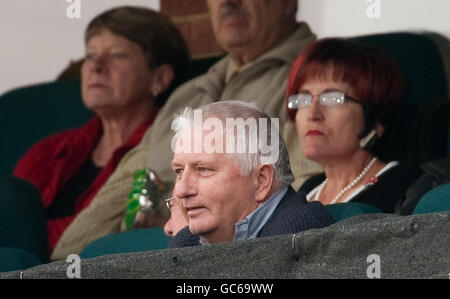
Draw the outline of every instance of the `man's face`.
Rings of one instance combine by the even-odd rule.
[[[249,45],[263,47],[268,41],[277,37],[277,35],[283,34],[284,21],[287,17],[288,5],[292,8],[291,0],[208,0],[207,3],[210,11],[212,24],[216,38],[220,46],[229,52],[231,48],[240,47],[245,47]]]
[[[186,213],[181,205],[181,203],[179,199],[174,199],[169,202],[170,212],[171,215],[169,219],[165,224],[164,226],[164,230],[165,234],[172,237],[176,235],[179,231],[188,226],[188,222],[187,218]]]
[[[173,195],[181,199],[188,218],[190,231],[194,234],[199,234],[209,243],[232,241],[234,236],[235,224],[243,219],[257,207],[256,199],[256,184],[254,175],[246,176],[241,176],[238,164],[226,154],[220,153],[180,153],[176,150],[171,166],[177,177],[174,188]]]

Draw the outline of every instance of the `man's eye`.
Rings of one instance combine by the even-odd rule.
[[[85,60],[94,60],[96,56],[94,53],[89,53],[85,55]]]
[[[177,175],[178,175],[182,174],[183,170],[184,169],[178,168],[176,169],[174,169],[174,173]]]
[[[202,167],[198,167],[197,170],[200,173],[205,174],[209,174],[213,172],[213,170],[209,168]]]

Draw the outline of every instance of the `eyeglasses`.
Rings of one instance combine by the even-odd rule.
[[[319,95],[319,101],[320,105],[325,106],[331,106],[340,105],[344,104],[347,99],[352,101],[359,102],[358,100],[349,96],[342,92],[336,91],[328,91],[330,92],[325,92]],[[294,110],[310,106],[312,102],[314,96],[308,93],[301,92],[297,94],[291,95],[288,100],[288,109]]]
[[[164,200],[166,204],[167,209],[170,211],[171,206],[170,203],[171,200],[177,199],[177,197],[172,197]]]

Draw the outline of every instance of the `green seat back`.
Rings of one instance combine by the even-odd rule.
[[[42,264],[42,261],[32,253],[26,250],[17,248],[0,247],[0,272],[7,272],[11,271],[24,270]]]
[[[212,57],[197,59],[192,60],[188,66],[188,69],[183,79],[183,83],[184,82],[188,81],[194,78],[207,72],[210,67],[224,57],[225,56],[214,56],[216,57]]]
[[[23,180],[11,177],[4,176],[0,176],[0,247],[9,247],[23,249],[37,256],[43,262],[48,261],[49,253],[48,246],[46,216],[40,195],[34,186]]]
[[[0,118],[1,122],[0,131],[0,139],[3,146],[0,147],[0,174],[11,174],[17,162],[28,150],[32,145],[48,136],[61,131],[79,126],[86,122],[93,114],[85,108],[81,100],[80,81],[57,81],[18,89],[8,92],[0,97]]]
[[[413,214],[423,214],[437,212],[446,211],[450,211],[450,183],[446,183],[438,186],[425,193],[419,201],[414,209]]]
[[[341,203],[329,205],[325,205],[325,207],[328,212],[333,218],[336,222],[347,218],[363,214],[382,213],[382,211],[376,208],[366,204],[355,202],[349,202],[345,203]]]
[[[437,97],[447,97],[447,86],[445,69],[442,57],[438,47],[432,39],[424,34],[400,32],[389,33],[360,36],[353,38],[356,42],[381,48],[395,60],[403,73],[405,84],[405,105],[411,106],[427,99]]]
[[[165,249],[169,243],[170,239],[164,232],[160,226],[156,228],[140,229],[108,235],[92,242],[84,248],[80,255],[83,258],[90,258],[98,256],[113,254],[135,252],[156,250],[159,249]]]

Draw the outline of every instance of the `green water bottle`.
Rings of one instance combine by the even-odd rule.
[[[161,201],[169,197],[172,190],[173,184],[161,181],[153,170],[147,168],[137,170],[134,174],[134,179],[131,192],[130,193],[127,202],[127,209],[124,220],[127,231],[128,230],[132,229],[136,219],[137,213],[139,212],[155,214]]]

